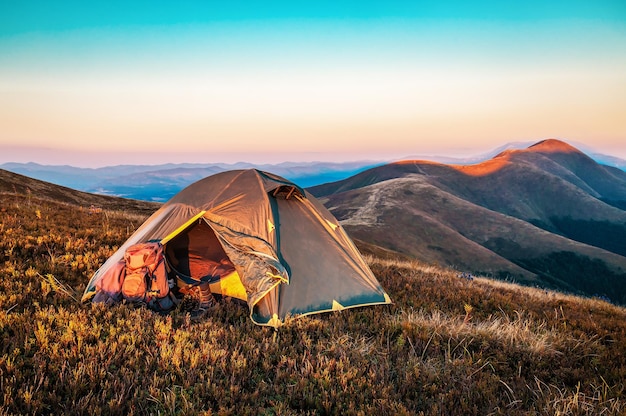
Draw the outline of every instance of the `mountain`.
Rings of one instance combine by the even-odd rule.
[[[370,169],[345,180],[313,187],[308,190],[323,201],[353,237],[409,257],[454,267],[460,270],[514,280],[524,283],[590,295],[602,294],[620,303],[626,302],[626,173],[616,168],[601,165],[577,149],[559,140],[548,139],[521,150],[505,150],[491,159],[474,165],[450,165],[427,161],[413,160],[394,163]]]
[[[12,195],[16,198],[20,198],[25,195],[33,199],[53,201],[55,203],[62,203],[95,209],[128,210],[145,214],[150,214],[159,208],[160,204],[152,202],[140,201],[117,197],[98,195],[80,191],[43,181],[0,169],[0,195],[3,195],[3,199],[10,200]]]
[[[343,179],[379,164],[381,162],[365,161],[335,163],[317,162],[309,163],[253,164],[247,163],[225,164],[220,163],[210,164],[167,164],[151,166],[147,165],[122,165],[92,169],[67,166],[51,166],[32,163],[5,163],[0,168],[34,178],[92,193],[120,196],[128,198],[151,201],[166,201],[188,185],[207,176],[226,170],[256,168],[272,172],[292,180],[305,187]]]

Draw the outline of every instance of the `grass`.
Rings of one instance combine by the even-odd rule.
[[[194,322],[180,310],[164,316],[124,304],[116,306],[84,305],[76,301],[93,273],[147,216],[130,211],[98,210],[12,193],[0,196],[0,414],[118,414],[319,415],[336,414],[599,415],[617,415],[626,413],[626,310],[597,299],[583,298],[481,278],[459,278],[456,272],[423,263],[368,256],[367,261],[395,304],[371,307],[288,320],[279,331],[254,326],[246,309],[234,303],[220,302],[205,320]]]

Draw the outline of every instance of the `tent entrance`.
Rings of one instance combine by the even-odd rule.
[[[213,230],[202,217],[201,217],[164,244],[166,261],[174,273],[199,284],[207,281],[211,282],[211,290],[215,295],[232,297],[246,301],[247,295],[234,265],[228,257]]]

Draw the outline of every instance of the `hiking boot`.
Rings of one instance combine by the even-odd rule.
[[[202,308],[198,306],[190,311],[189,314],[191,320],[193,321],[197,321],[203,318],[208,314],[208,310],[204,308]]]
[[[190,311],[189,313],[192,320],[198,320],[202,318],[207,315],[212,306],[214,306],[215,302],[212,298],[211,302],[204,302],[199,304]]]
[[[202,283],[199,287],[199,307],[201,308],[208,309],[215,304],[215,299],[210,289],[210,285],[207,283]]]
[[[192,320],[196,320],[200,319],[205,316],[208,312],[210,308],[214,306],[216,302],[214,297],[210,290],[210,287],[208,283],[203,283],[198,287],[199,297],[199,301],[197,306],[190,312],[190,316]]]

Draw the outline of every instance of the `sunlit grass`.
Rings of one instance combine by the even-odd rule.
[[[326,414],[411,414],[616,415],[625,413],[626,347],[626,310],[597,299],[588,299],[481,278],[461,279],[455,271],[417,262],[386,260],[370,257],[366,260],[395,303],[289,320],[278,331],[253,325],[246,308],[233,302],[221,302],[204,321],[194,322],[180,309],[164,316],[125,304],[109,307],[76,302],[93,273],[128,237],[146,216],[125,212],[89,209],[11,194],[0,198],[0,414],[256,414],[275,415]]]

